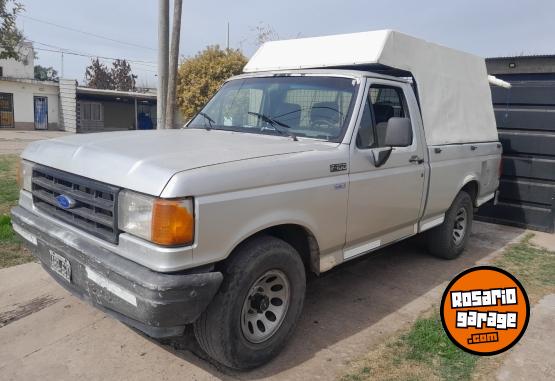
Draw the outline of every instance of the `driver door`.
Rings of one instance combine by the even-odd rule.
[[[344,251],[344,260],[363,254],[386,244],[413,234],[420,213],[424,186],[424,155],[419,133],[412,122],[413,137],[411,145],[404,147],[394,147],[388,160],[380,167],[375,166],[375,158],[380,150],[388,150],[384,145],[385,133],[387,129],[387,121],[392,117],[405,117],[410,118],[410,114],[419,110],[409,110],[406,94],[406,90],[410,90],[411,85],[377,80],[367,87],[362,110],[351,144],[350,176],[346,245]]]

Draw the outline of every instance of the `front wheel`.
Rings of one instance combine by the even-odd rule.
[[[446,259],[453,259],[458,257],[463,251],[466,246],[471,230],[473,218],[473,205],[471,197],[465,192],[461,190],[446,213],[444,222],[439,226],[430,230],[427,234],[428,251],[435,256]]]
[[[234,369],[248,369],[262,365],[277,355],[291,335],[302,311],[306,284],[304,265],[299,255],[293,247],[282,240],[269,236],[260,236],[246,242],[237,251],[226,265],[224,271],[224,279],[219,291],[207,309],[194,324],[194,332],[199,344],[208,355],[217,362]]]

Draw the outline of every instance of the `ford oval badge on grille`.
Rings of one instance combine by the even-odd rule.
[[[76,206],[76,200],[70,197],[63,194],[61,194],[55,198],[59,207],[63,209],[70,209]]]

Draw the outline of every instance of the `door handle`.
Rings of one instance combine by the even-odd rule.
[[[413,163],[420,164],[424,163],[424,159],[420,158],[416,155],[410,157],[409,162]]]

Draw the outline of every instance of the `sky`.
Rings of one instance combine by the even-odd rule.
[[[454,48],[487,57],[529,54],[555,54],[555,0],[528,0],[524,1],[502,0],[398,0],[394,2],[351,0],[285,0],[275,1],[253,0],[210,0],[198,1],[184,0],[181,31],[180,56],[190,57],[208,45],[218,44],[225,48],[228,21],[230,25],[230,47],[240,49],[249,57],[256,51],[255,28],[260,25],[270,26],[281,39],[356,32],[383,29],[393,29]],[[27,39],[33,41],[39,55],[34,64],[53,67],[61,73],[61,49],[83,54],[132,60],[133,72],[138,75],[137,86],[156,87],[157,0],[20,0],[26,9],[17,22]],[[63,65],[63,76],[83,83],[85,70],[91,58],[64,54]],[[47,23],[52,23],[126,43],[117,42],[60,28]],[[102,60],[109,65],[111,60]]]

